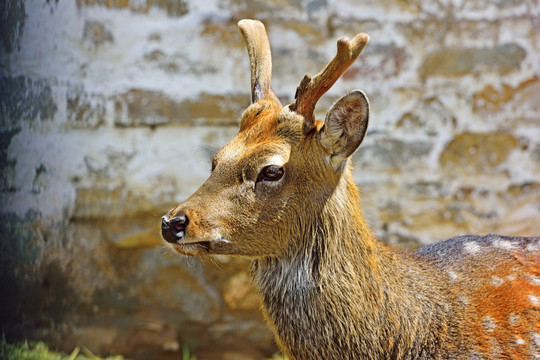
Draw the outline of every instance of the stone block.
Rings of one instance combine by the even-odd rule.
[[[325,39],[326,29],[321,29],[317,23],[305,22],[297,21],[296,19],[291,21],[287,21],[281,24],[280,24],[283,28],[293,32],[298,35],[301,39],[311,46],[316,46],[321,44]]]
[[[540,124],[539,120],[540,118],[540,103],[539,99],[540,89],[540,80],[536,77],[518,85],[515,89],[512,101],[511,112],[517,115],[516,120],[523,123],[532,125],[538,128]]]
[[[243,339],[243,345],[244,349],[251,349],[251,354],[262,353],[270,353],[275,352],[275,347],[272,352],[273,344],[273,335],[265,324],[261,322],[230,318],[228,322],[216,323],[207,329],[207,334],[211,341],[218,341],[223,344],[227,344],[228,346],[233,348],[240,347],[236,339]]]
[[[217,73],[218,69],[207,59],[200,61],[191,59],[186,54],[180,53],[167,53],[160,49],[154,49],[143,55],[144,62],[149,65],[149,69],[156,67],[168,74],[181,74],[188,77],[205,75]],[[222,34],[220,35],[216,35],[215,41],[220,43],[219,46],[223,46],[222,40],[218,37],[227,35]],[[231,41],[231,43],[235,43],[237,46],[241,44],[240,38],[237,42]],[[209,43],[209,39],[204,42],[206,46],[213,46]]]
[[[353,160],[356,166],[363,168],[370,167],[374,169],[378,169],[388,171],[405,171],[409,165],[413,164],[420,165],[426,160],[433,146],[432,144],[426,141],[411,141],[409,142],[397,139],[393,139],[386,137],[378,136],[372,140],[368,138],[365,142],[355,154]]]
[[[412,45],[425,47],[426,45],[439,46],[443,43],[451,25],[451,22],[441,21],[427,17],[429,18],[420,18],[413,21],[398,21],[395,26],[399,33],[404,36],[408,44]]]
[[[526,0],[476,0],[474,1],[469,1],[464,5],[463,9],[466,11],[478,11],[485,12],[487,8],[494,5],[497,9],[509,11],[509,8],[515,7],[526,6]]]
[[[240,272],[229,279],[225,285],[223,296],[223,299],[230,309],[235,310],[256,310],[260,308],[261,304],[261,298],[253,283],[250,275],[244,272]]]
[[[120,217],[124,214],[124,208],[118,204],[123,204],[127,199],[127,194],[125,189],[121,186],[111,188],[105,187],[78,188],[76,194],[75,209],[72,217],[76,219],[83,218]]]
[[[532,159],[536,161],[540,164],[540,143],[538,144],[536,144],[536,145],[532,151],[531,154]]]
[[[82,87],[73,86],[68,88],[66,95],[67,111],[67,120],[70,127],[77,128],[93,129],[105,123],[106,109],[106,102],[103,96],[86,92]]]
[[[214,94],[202,94],[197,98],[178,101],[160,92],[138,89],[133,89],[120,96],[116,102],[116,108],[115,125],[120,127],[139,126],[154,126],[162,124],[205,125],[237,125],[241,114],[249,104],[249,96],[245,94],[218,95]]]
[[[523,82],[514,87],[503,83],[496,87],[491,84],[487,85],[473,96],[473,110],[483,116],[490,114],[496,114],[505,110],[511,112],[513,118],[525,120],[537,120],[540,116],[540,101],[538,101],[538,95],[540,92],[540,81],[536,76]]]
[[[350,37],[354,35],[359,32],[363,32],[368,33],[372,37],[377,33],[382,31],[383,26],[380,22],[375,19],[365,19],[345,18],[337,16],[331,16],[328,20],[328,38],[333,38],[341,36],[346,36]]]
[[[203,29],[201,33],[205,38],[204,39],[206,42],[206,37],[214,39],[214,42],[220,46],[225,46],[232,51],[242,52],[245,46],[237,25],[237,19],[231,18],[221,21],[214,19],[207,19],[203,24]]]
[[[153,6],[154,7],[164,10],[170,17],[179,17],[187,14],[189,10],[186,1],[182,0],[144,0],[140,1],[134,0],[77,0],[76,3],[79,8],[98,5],[113,9],[122,9],[127,8],[134,12],[147,14]]]
[[[114,43],[114,38],[112,32],[101,22],[94,20],[87,20],[85,23],[83,33],[83,41],[87,44],[89,48],[96,48],[104,44],[109,43]]]
[[[130,4],[130,0],[78,0],[76,1],[78,8],[80,8],[90,6],[94,6],[98,5],[105,6],[109,8],[117,9],[128,8]]]
[[[189,11],[187,1],[183,0],[146,0],[146,7],[143,12],[148,12],[151,7],[156,7],[160,9],[165,10],[169,16],[174,17],[180,17],[187,14]],[[137,1],[133,1],[133,3],[137,3]]]
[[[473,109],[475,112],[488,113],[494,113],[500,110],[502,106],[513,98],[514,92],[511,86],[505,84],[501,84],[500,89],[496,89],[492,84],[488,84],[481,90],[474,95],[473,100]]]
[[[160,307],[167,308],[170,312],[181,311],[185,318],[189,321],[205,324],[209,324],[219,319],[221,312],[218,300],[195,278],[188,272],[180,266],[171,266],[160,269],[149,282],[149,286],[145,287],[140,295],[143,302],[153,304]]]
[[[117,248],[122,250],[153,249],[157,248],[163,245],[163,240],[160,234],[160,216],[139,216],[136,218],[132,218],[130,222],[118,221],[116,218],[109,221],[105,218],[103,223],[100,226],[107,238],[109,242]]]
[[[529,202],[540,204],[540,183],[534,182],[529,183],[515,184],[510,186],[504,191],[497,192],[497,197],[500,198],[501,203],[505,204],[510,207],[516,207],[517,205]]]
[[[144,192],[140,192],[135,189],[128,188],[125,183],[118,183],[114,182],[111,184],[101,184],[89,187],[81,186],[76,189],[76,196],[72,218],[81,220],[82,219],[90,220],[101,219],[119,219],[126,216],[132,217],[153,214],[161,214],[155,215],[157,220],[165,210],[171,207],[171,203],[159,203],[154,202],[154,194],[151,189],[144,189]],[[133,236],[141,236],[144,238],[134,238],[126,241],[125,246],[134,241],[134,247],[139,240],[144,243],[149,242],[154,242],[153,237],[147,238],[146,231],[141,234]],[[159,195],[159,189],[156,190]],[[169,202],[173,200],[168,199]]]
[[[445,106],[436,96],[417,100],[412,110],[402,115],[396,124],[396,129],[410,133],[416,134],[421,133],[429,135],[437,135],[437,134],[453,132],[457,125],[457,120],[452,110]]]
[[[493,71],[501,74],[505,74],[511,71],[519,70],[522,62],[526,56],[526,51],[519,45],[515,43],[509,43],[490,47],[480,48],[448,48],[444,47],[427,54],[422,64],[419,69],[419,76],[424,79],[428,77],[437,76],[451,77],[460,76],[486,71]]]
[[[406,48],[395,44],[381,44],[374,41],[369,48],[369,56],[361,55],[357,61],[342,75],[343,80],[352,80],[357,78],[362,79],[368,78],[375,79],[387,79],[399,76],[402,71],[407,67],[411,56],[407,53]]]
[[[222,0],[222,6],[238,14],[257,14],[258,19],[264,20],[264,13],[288,12],[297,11],[302,9],[305,3],[301,0],[254,0],[250,1],[236,0]]]
[[[512,150],[518,146],[518,141],[512,134],[500,132],[493,132],[491,133],[463,133],[458,135],[446,145],[440,156],[439,160],[442,167],[449,171],[468,171],[478,173],[483,173],[498,172],[497,167],[505,161]]]

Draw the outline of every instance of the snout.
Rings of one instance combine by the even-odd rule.
[[[181,212],[180,213],[176,213],[174,217],[170,218],[166,215],[162,217],[161,228],[161,232],[163,237],[167,242],[172,243],[177,243],[185,238],[186,232],[186,228],[189,224],[189,220],[185,213]]]

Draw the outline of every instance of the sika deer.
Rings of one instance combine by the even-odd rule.
[[[247,256],[253,259],[253,277],[263,297],[263,312],[283,351],[292,359],[540,359],[540,238],[521,238],[492,235],[459,237],[412,252],[399,251],[377,241],[368,228],[361,212],[358,192],[352,178],[349,158],[362,142],[368,124],[369,108],[367,97],[360,90],[354,90],[332,105],[324,122],[314,120],[313,111],[316,103],[357,57],[368,41],[368,35],[359,34],[351,41],[345,38],[339,39],[336,57],[315,78],[305,77],[297,90],[295,103],[282,107],[270,87],[271,69],[270,49],[264,26],[258,21],[244,20],[239,23],[250,56],[252,104],[242,114],[239,135],[213,155],[211,176],[190,198],[167,213],[162,220],[162,235],[178,253],[189,255],[223,254]]]

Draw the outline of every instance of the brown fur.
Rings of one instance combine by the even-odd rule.
[[[190,220],[183,237],[170,245],[180,253],[187,255],[223,254],[247,256],[253,259],[253,277],[263,296],[263,312],[282,350],[292,359],[532,359],[540,357],[540,238],[513,238],[494,235],[459,237],[412,252],[398,251],[377,241],[365,223],[360,207],[358,191],[351,176],[349,156],[363,139],[356,134],[367,126],[368,104],[363,94],[354,91],[341,99],[330,111],[326,123],[316,122],[306,126],[305,118],[267,98],[254,103],[242,115],[239,135],[215,154],[213,161],[213,173],[197,192],[166,215],[167,220],[184,215]],[[279,181],[261,181],[261,174],[268,165],[280,166],[285,173]]]

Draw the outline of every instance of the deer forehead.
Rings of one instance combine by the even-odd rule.
[[[214,161],[218,163],[225,163],[231,166],[238,165],[242,167],[246,166],[253,167],[259,167],[271,165],[282,166],[286,164],[289,160],[291,146],[287,142],[277,139],[260,143],[252,143],[248,141],[240,135],[239,136],[219,150],[214,156]]]
[[[286,109],[267,108],[257,103],[249,107],[242,117],[240,131],[236,138],[217,151],[213,159],[215,163],[226,163],[230,165],[236,164],[241,166],[246,165],[253,167],[259,167],[271,165],[283,166],[290,160],[291,149],[302,141],[302,118]]]
[[[243,137],[249,142],[263,142],[266,140],[270,140],[275,137],[280,137],[290,141],[299,141],[303,134],[304,118],[294,112],[290,111],[288,106],[282,107],[271,101],[263,100],[249,106],[242,115],[240,123],[240,129],[239,136]]]
[[[223,162],[234,163],[244,159],[264,165],[276,165],[283,166],[289,159],[291,149],[300,143],[303,138],[303,118],[292,112],[286,107],[280,109],[270,102],[263,102],[252,104],[243,114],[241,120],[240,131],[236,138],[227,144],[214,155],[214,162]]]

